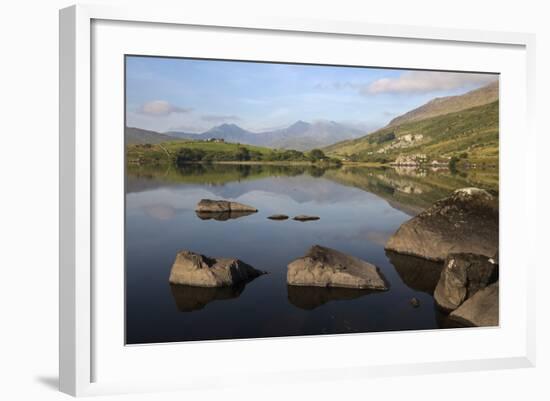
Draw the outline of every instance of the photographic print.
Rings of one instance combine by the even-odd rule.
[[[325,65],[125,55],[125,256],[126,344],[136,344],[212,340],[499,326],[498,238],[499,233],[499,75],[490,73],[396,69],[364,66]]]

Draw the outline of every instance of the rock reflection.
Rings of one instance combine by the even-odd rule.
[[[421,291],[432,295],[439,280],[443,266],[443,264],[412,256],[400,254],[394,252],[386,251],[386,254],[390,261],[405,284],[410,288],[416,291]]]
[[[257,212],[240,212],[230,211],[228,212],[195,212],[197,216],[202,220],[208,220],[225,221],[233,219],[237,219],[239,218],[248,216]]]
[[[300,309],[311,310],[323,305],[331,301],[346,300],[353,300],[376,292],[362,289],[357,289],[330,287],[297,286],[287,285],[287,293],[289,302]]]
[[[456,321],[449,318],[449,315],[445,313],[440,310],[435,306],[434,305],[435,313],[435,319],[437,324],[439,328],[444,329],[459,328],[468,327]]]
[[[246,283],[243,282],[234,286],[228,287],[208,288],[183,285],[170,285],[171,294],[176,304],[178,311],[183,312],[189,312],[202,309],[208,304],[214,301],[231,299],[239,297],[244,290]]]

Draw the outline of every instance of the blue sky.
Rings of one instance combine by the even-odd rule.
[[[258,132],[287,126],[298,120],[310,121],[329,120],[354,124],[368,131],[384,125],[394,117],[412,109],[436,97],[459,94],[484,85],[495,79],[494,75],[424,71],[281,64],[151,57],[128,56],[126,60],[126,109],[127,125],[162,132],[173,130],[192,132],[201,132],[223,123],[234,123],[246,129]]]

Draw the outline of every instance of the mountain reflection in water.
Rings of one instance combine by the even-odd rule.
[[[128,166],[126,182],[126,342],[132,344],[218,339],[429,329],[453,326],[435,307],[432,295],[441,266],[401,255],[385,254],[385,240],[405,221],[458,188],[475,186],[487,189],[494,193],[498,190],[498,172],[475,170],[453,175],[450,171],[419,171],[347,166],[332,168],[307,166],[192,164],[181,168]],[[377,265],[390,284],[390,291],[372,293],[364,290],[286,286],[286,268],[291,261],[304,255],[314,243],[329,247]],[[243,260],[270,273],[247,284],[223,288],[200,288],[167,284],[175,254],[183,249],[211,256],[223,255]],[[230,214],[202,216],[195,213],[197,202],[203,198],[232,200],[257,207],[259,212],[245,216]],[[319,216],[320,220],[303,224],[294,220],[272,221],[267,218],[274,214]],[[412,308],[409,301],[414,297],[420,301],[419,308]]]

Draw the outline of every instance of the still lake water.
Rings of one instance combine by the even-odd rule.
[[[126,342],[133,344],[202,340],[347,333],[440,328],[450,327],[448,320],[435,308],[432,295],[442,266],[415,258],[385,253],[385,241],[405,221],[458,187],[476,186],[495,191],[498,186],[498,174],[494,172],[474,172],[462,175],[443,172],[346,167],[326,170],[308,167],[229,165],[191,165],[179,170],[172,168],[128,168],[126,207]],[[314,243],[330,247],[378,265],[390,285],[388,292],[286,286],[286,267],[291,260],[303,256]],[[213,257],[235,257],[268,273],[246,284],[231,288],[209,289],[169,285],[168,278],[176,253],[182,248]],[[201,198],[228,199],[258,207],[258,213],[224,221],[200,219],[193,210]],[[320,216],[320,220],[307,222],[268,220],[271,214],[307,214]],[[420,307],[414,308],[410,303],[412,296],[420,300]]]

